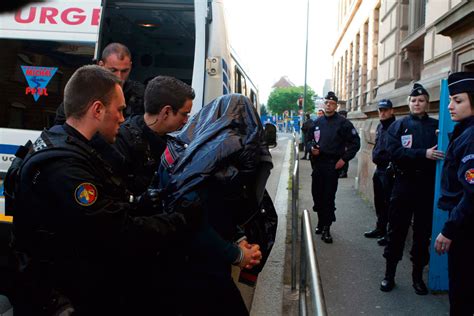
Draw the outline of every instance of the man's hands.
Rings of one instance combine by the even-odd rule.
[[[320,151],[318,147],[312,147],[311,150],[311,154],[314,156],[318,156],[320,153]]]
[[[435,243],[434,247],[436,252],[440,255],[441,255],[449,251],[452,240],[449,239],[440,233],[437,237]]]
[[[244,240],[239,243],[239,247],[243,253],[243,258],[241,262],[237,265],[242,269],[244,268],[248,269],[252,269],[252,267],[257,265],[260,264],[260,260],[262,259],[262,256],[259,245],[255,244],[250,244],[245,240]]]
[[[426,150],[426,158],[433,160],[440,160],[444,159],[445,155],[443,151],[436,150],[437,146],[438,145],[433,146],[433,147]]]
[[[342,168],[346,163],[344,160],[340,159],[336,162],[335,169],[337,170]]]

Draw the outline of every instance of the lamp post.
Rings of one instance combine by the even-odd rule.
[[[307,0],[307,10],[306,31],[306,37],[305,58],[305,63],[304,88],[304,95],[302,109],[301,117],[300,121],[302,125],[303,124],[304,112],[306,110],[307,106],[306,107],[307,101],[307,69],[308,49],[308,39],[309,19],[309,0]]]

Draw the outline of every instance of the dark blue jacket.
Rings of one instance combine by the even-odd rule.
[[[450,215],[443,228],[442,234],[449,239],[454,240],[460,236],[464,237],[469,234],[472,239],[474,236],[474,115],[457,124],[451,137],[443,167],[443,175],[441,183],[441,195],[438,202],[438,208],[449,211]]]
[[[387,131],[390,125],[395,121],[395,117],[393,116],[385,120],[380,121],[377,127],[376,132],[375,144],[372,153],[372,160],[377,166],[377,168],[384,169],[389,165],[390,159],[390,153],[387,147]]]
[[[438,120],[431,118],[427,115],[420,117],[411,114],[396,121],[390,125],[387,133],[388,149],[391,154],[391,160],[395,165],[397,169],[408,173],[416,171],[428,175],[432,175],[434,179],[436,162],[426,158],[426,150],[436,145],[437,141],[436,131],[438,127]]]
[[[336,113],[332,116],[323,116],[316,119],[314,125],[311,129],[312,140],[319,146],[320,152],[318,159],[330,159],[337,160],[341,158],[346,162],[350,161],[356,154],[360,148],[360,139],[356,130],[351,122],[339,114]]]

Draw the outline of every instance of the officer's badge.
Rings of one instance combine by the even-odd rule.
[[[320,138],[320,130],[318,129],[319,130],[315,130],[314,133],[314,138],[316,142],[319,142]]]
[[[470,184],[474,184],[474,168],[472,168],[468,170],[465,173],[465,180]]]
[[[420,96],[423,92],[421,89],[418,89],[417,91]]]
[[[89,183],[82,183],[76,188],[75,193],[75,198],[77,203],[83,206],[90,206],[96,202],[98,196],[98,192],[96,188],[93,184]]]
[[[407,135],[402,135],[401,138],[401,143],[404,148],[411,148],[412,146],[413,138],[411,134]]]

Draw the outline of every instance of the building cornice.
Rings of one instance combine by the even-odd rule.
[[[333,50],[331,55],[334,56],[335,53],[344,36],[352,21],[360,6],[362,2],[362,0],[357,0],[350,13],[348,19],[345,21],[343,29],[339,36],[335,46]]]
[[[446,36],[450,36],[456,33],[458,29],[466,27],[471,27],[474,23],[474,1],[468,0],[463,0],[451,10],[437,19],[434,23],[436,29],[436,33]]]

